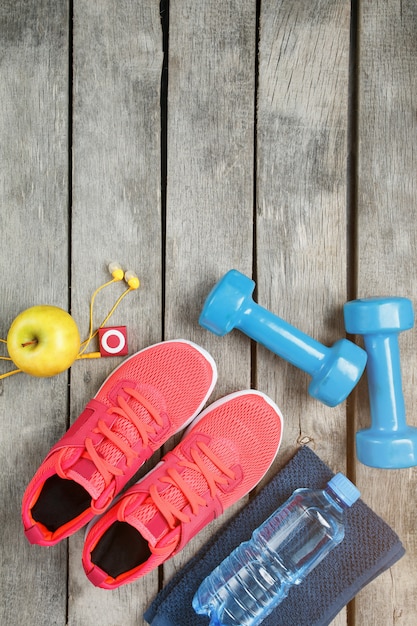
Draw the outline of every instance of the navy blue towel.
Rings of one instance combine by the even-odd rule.
[[[287,598],[263,621],[263,626],[327,626],[344,606],[368,583],[402,557],[405,551],[398,537],[390,527],[360,499],[346,513],[345,538],[310,574],[301,585],[292,588]],[[147,622],[152,626],[207,626],[210,620],[206,617],[197,615],[192,608],[193,595],[204,578],[238,545],[249,538],[254,530],[299,487],[322,488],[334,474],[311,449],[303,447],[249,504],[213,536],[209,541],[173,578],[157,596],[144,615]]]

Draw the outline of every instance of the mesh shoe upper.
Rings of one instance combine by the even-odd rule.
[[[76,531],[96,514],[105,510],[115,496],[140,467],[167,439],[187,425],[200,411],[212,391],[217,375],[214,361],[203,349],[185,340],[164,342],[151,346],[127,359],[111,374],[68,431],[52,448],[27,488],[23,499],[22,514],[26,535],[32,543],[51,545]]]
[[[161,463],[127,491],[90,529],[86,538],[83,555],[84,568],[91,581],[99,587],[113,588],[142,576],[178,552],[202,528],[250,491],[266,473],[277,453],[282,435],[282,418],[277,406],[262,393],[250,390],[227,396],[206,409],[190,428],[183,439],[174,450],[166,454]]]

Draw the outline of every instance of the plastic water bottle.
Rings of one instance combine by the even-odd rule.
[[[307,575],[344,537],[344,510],[352,505],[360,496],[359,490],[340,472],[334,476],[323,490],[299,489],[254,532],[250,540],[241,544],[202,582],[193,599],[193,607],[196,613],[210,616],[210,626],[257,626],[285,598],[292,585],[300,584]]]

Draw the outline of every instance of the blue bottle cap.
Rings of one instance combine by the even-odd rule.
[[[343,473],[338,473],[327,483],[334,492],[346,505],[350,507],[357,501],[360,496],[360,492],[357,488]]]

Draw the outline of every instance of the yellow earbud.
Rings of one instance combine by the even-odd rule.
[[[125,271],[124,278],[130,289],[134,290],[139,288],[140,284],[139,278],[137,276],[132,270]]]
[[[124,276],[124,272],[118,262],[112,262],[108,264],[108,269],[114,280],[118,281],[123,280]]]

